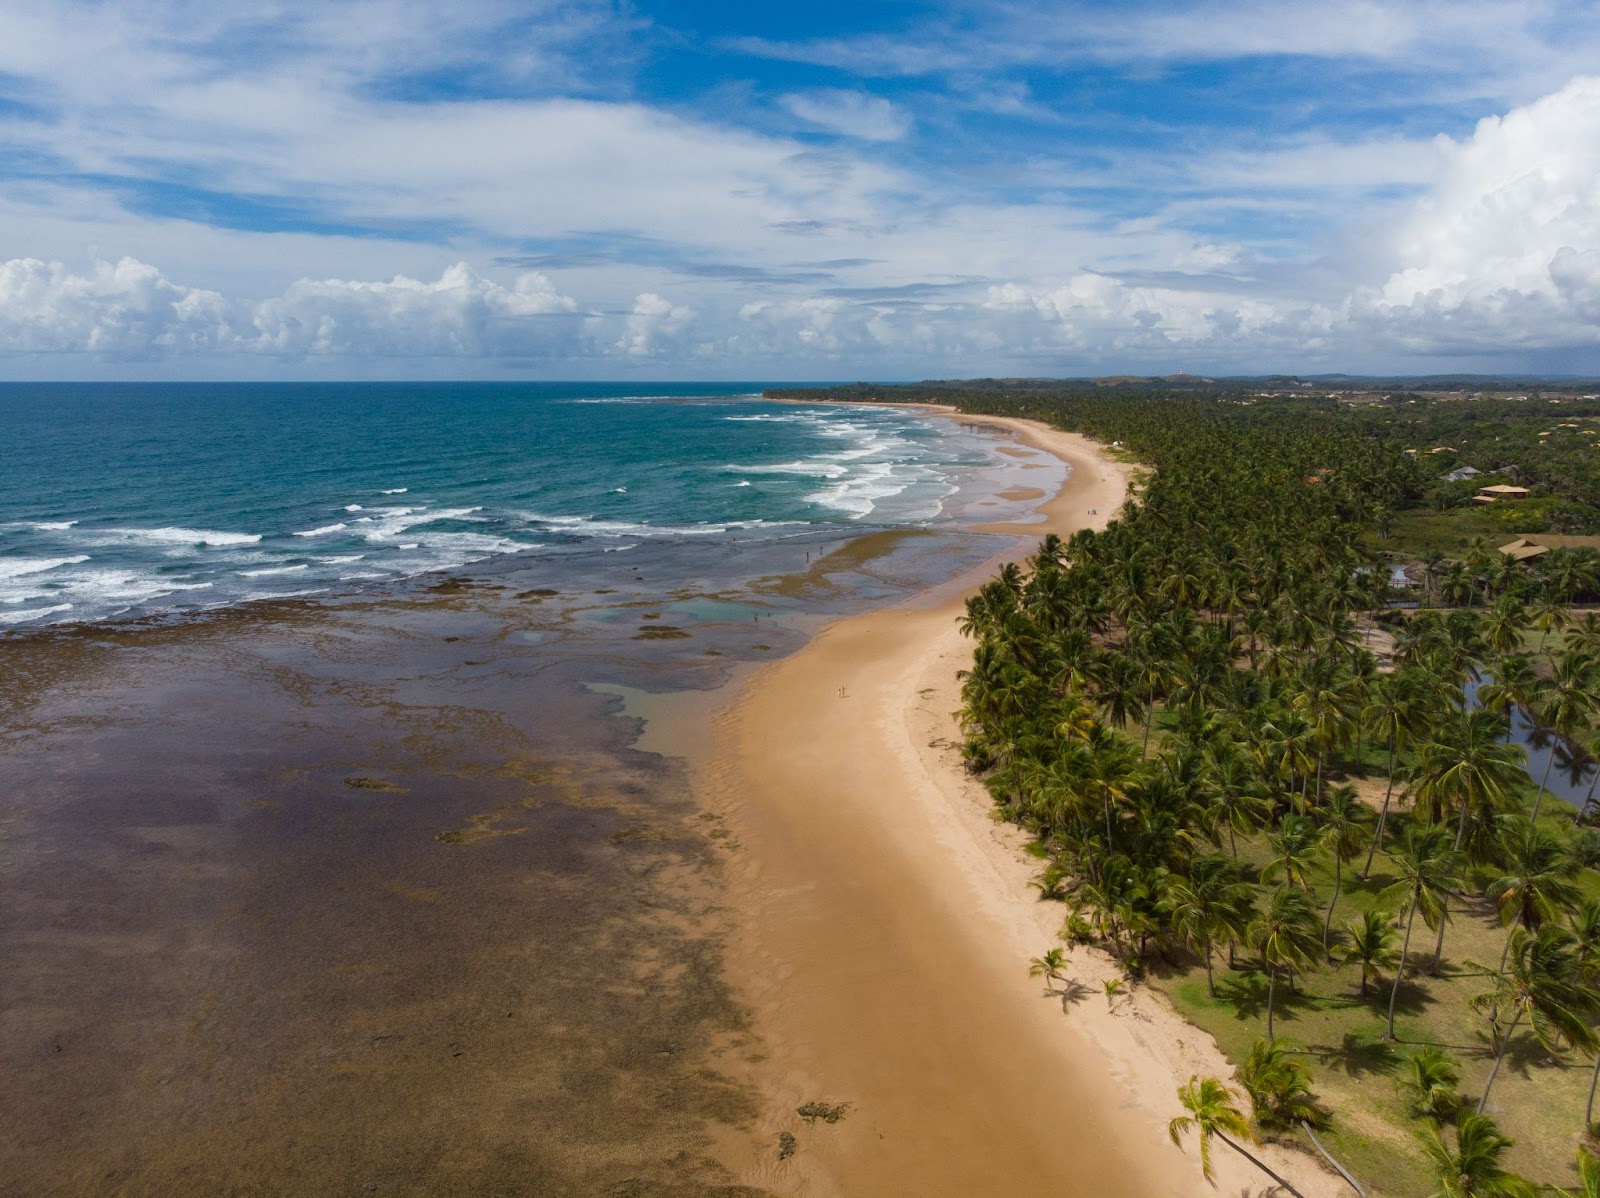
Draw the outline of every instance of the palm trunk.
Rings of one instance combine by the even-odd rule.
[[[1388,1013],[1388,1026],[1385,1039],[1392,1040],[1396,1039],[1394,1029],[1395,1015],[1398,993],[1404,969],[1418,903],[1415,897],[1407,920],[1406,931],[1392,989]]]
[[[1213,974],[1213,963],[1212,938],[1208,935],[1205,940],[1204,949],[1208,987],[1208,992],[1211,997],[1216,997]]]
[[[1545,789],[1548,777],[1556,755],[1556,741],[1561,740],[1558,733],[1552,742],[1547,763],[1542,775],[1531,817],[1533,821],[1537,820],[1542,800],[1545,794]]]
[[[1434,956],[1428,970],[1430,976],[1436,975],[1441,965],[1442,957],[1442,950],[1448,918],[1448,894],[1443,894],[1441,900],[1441,907],[1439,923],[1439,928]]]
[[[1276,1185],[1297,1198],[1305,1197],[1285,1179],[1275,1172],[1261,1160],[1224,1134],[1219,1131],[1213,1132],[1225,1143],[1247,1159],[1262,1171],[1272,1178]]]
[[[1387,788],[1379,819],[1367,860],[1360,875],[1362,882],[1369,877],[1374,856],[1382,841],[1393,788],[1395,763],[1397,754],[1397,741],[1391,738],[1390,747]]]
[[[1496,1056],[1495,1062],[1488,1077],[1476,1108],[1476,1113],[1482,1114],[1485,1108],[1488,1096],[1512,1037],[1524,1013],[1519,1009],[1500,1043]]]
[[[1273,1039],[1275,988],[1278,970],[1276,966],[1271,966],[1269,976],[1269,994],[1267,1010],[1267,1037],[1269,1041]]]
[[[1324,927],[1323,946],[1324,955],[1331,964],[1332,958],[1329,952],[1329,944],[1331,933],[1331,923],[1336,905],[1342,886],[1342,858],[1335,850],[1335,888],[1329,905]]]

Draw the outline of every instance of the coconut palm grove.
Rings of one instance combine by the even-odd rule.
[[[1389,393],[1274,395],[1237,385],[985,383],[832,389],[834,397],[947,402],[966,412],[1031,417],[1092,436],[1141,465],[1133,495],[1106,529],[1047,539],[968,598],[963,627],[975,644],[961,692],[966,761],[986,782],[999,816],[1027,830],[1043,900],[1062,904],[1061,944],[1044,946],[1032,972],[1069,983],[1076,946],[1095,946],[1119,962],[1123,986],[1154,986],[1230,1055],[1236,1079],[1195,1078],[1174,1097],[1173,1136],[1195,1146],[1209,1176],[1213,1136],[1248,1156],[1253,1139],[1294,1140],[1326,1157],[1366,1194],[1514,1195],[1549,1187],[1595,1195],[1600,1015],[1600,828],[1591,826],[1600,714],[1600,541],[1568,534],[1532,556],[1500,550],[1494,536],[1586,526],[1600,497],[1594,466],[1600,405],[1573,390],[1514,399]],[[1530,492],[1526,510],[1464,501],[1463,464]],[[1449,453],[1430,453],[1448,429]]]

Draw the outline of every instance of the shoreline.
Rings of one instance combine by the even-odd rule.
[[[1027,976],[1027,960],[1052,945],[1066,910],[1038,900],[1028,884],[1037,871],[1020,829],[993,821],[988,793],[960,764],[957,672],[970,658],[970,645],[955,628],[965,597],[1000,564],[1029,551],[1014,546],[982,566],[889,608],[836,620],[796,653],[749,675],[713,723],[711,751],[697,766],[696,788],[710,809],[727,820],[737,847],[727,858],[732,922],[728,968],[770,1056],[759,1064],[766,1110],[753,1132],[726,1137],[723,1157],[744,1182],[787,1195],[1082,1193],[1140,1195],[1206,1193],[1193,1139],[1181,1154],[1165,1133],[1179,1086],[1195,1073],[1231,1078],[1233,1071],[1210,1037],[1185,1021],[1148,987],[1139,987],[1109,1010],[1100,983],[1117,971],[1095,948],[1072,948],[1068,975],[1087,989],[1071,1004]],[[1043,523],[980,525],[978,530],[1032,537],[1103,527],[1122,505],[1134,466],[1111,460],[1089,439],[1018,418],[964,416],[938,405],[914,405],[934,417],[1008,430],[1029,453],[1056,456],[1071,468],[1064,486],[1037,507]],[[1310,1198],[1341,1193],[1344,1184],[1306,1153],[1268,1146],[1264,1156]],[[1232,1153],[1212,1154],[1222,1192],[1263,1193],[1268,1179]],[[843,1120],[809,1126],[793,1112],[816,1101],[850,1104]],[[777,1136],[796,1136],[794,1155],[779,1160]]]

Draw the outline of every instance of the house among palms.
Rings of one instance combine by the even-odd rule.
[[[1527,499],[1531,493],[1529,488],[1504,484],[1496,484],[1480,488],[1474,498],[1475,502],[1486,502],[1515,501]]]
[[[1473,466],[1463,466],[1444,475],[1442,481],[1451,482],[1460,482],[1479,476],[1482,472]]]
[[[1514,561],[1521,562],[1536,558],[1545,554],[1550,551],[1548,546],[1536,544],[1525,538],[1520,538],[1499,547],[1499,552]]]

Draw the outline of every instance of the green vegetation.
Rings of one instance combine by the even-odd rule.
[[[1256,1135],[1319,1134],[1372,1195],[1528,1193],[1529,1183],[1582,1182],[1571,1162],[1586,1136],[1600,1000],[1600,845],[1529,776],[1509,724],[1519,710],[1577,767],[1593,761],[1600,704],[1600,622],[1570,609],[1600,591],[1594,553],[1566,548],[1522,564],[1479,541],[1457,560],[1428,557],[1423,598],[1454,609],[1394,610],[1379,535],[1441,495],[1432,465],[1404,452],[1419,437],[1495,437],[1521,454],[1525,406],[1394,402],[1351,408],[1328,400],[1255,398],[1227,391],[1064,388],[1021,383],[974,388],[903,388],[896,397],[950,401],[967,411],[1033,416],[1119,444],[1152,470],[1108,528],[1045,540],[1027,562],[1009,565],[969,600],[962,627],[977,643],[962,689],[966,760],[986,781],[1000,814],[1031,832],[1044,865],[1038,888],[1070,911],[1063,938],[1096,941],[1121,962],[1125,978],[1158,986],[1232,1058],[1252,1109],[1244,1116],[1221,1081],[1197,1078],[1181,1089],[1174,1138],[1198,1129],[1203,1162],[1213,1135],[1239,1149]],[[1581,499],[1530,509],[1577,527],[1599,487]],[[1556,487],[1568,476],[1524,467],[1523,486]],[[1030,965],[1053,983],[1057,961],[1044,955]]]

